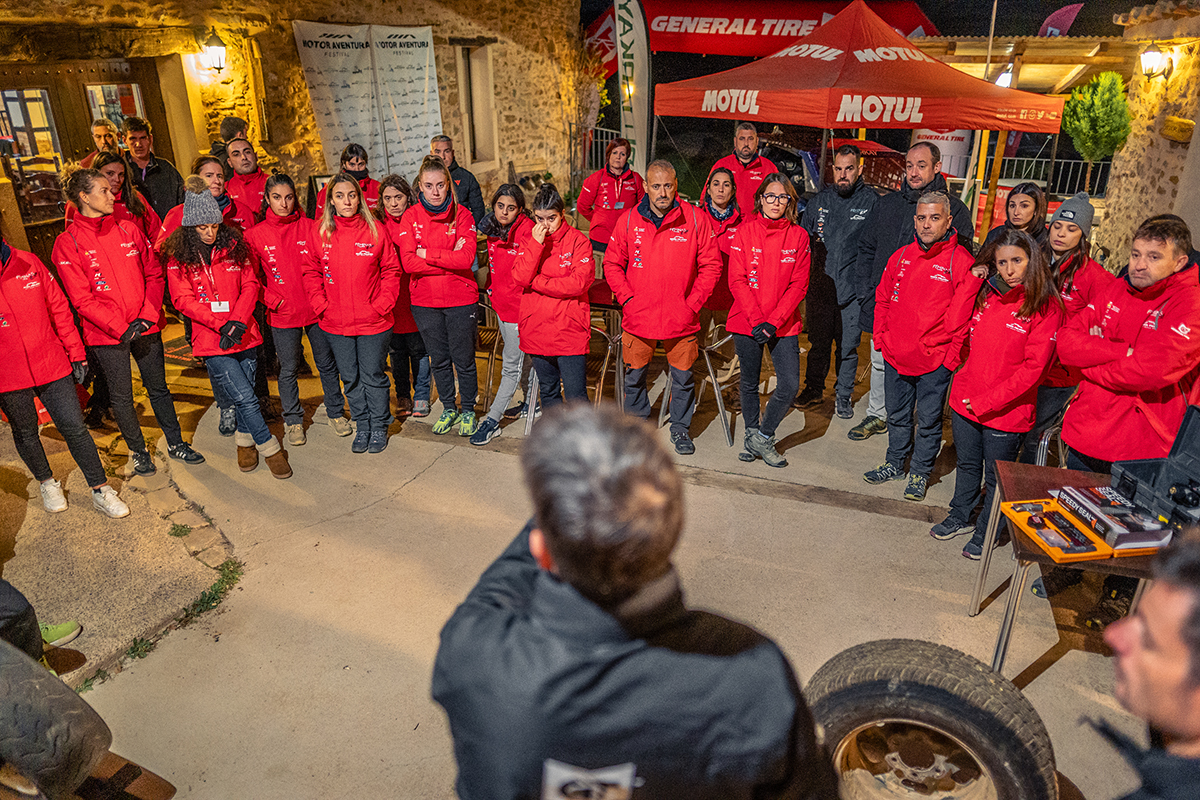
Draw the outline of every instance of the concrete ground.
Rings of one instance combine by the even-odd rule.
[[[262,467],[248,475],[236,469],[233,442],[216,434],[216,409],[203,410],[202,372],[173,373],[195,393],[194,445],[209,458],[204,466],[173,469],[174,482],[230,539],[246,575],[218,610],[160,640],[156,650],[84,696],[113,728],[115,750],[172,780],[182,798],[453,797],[454,765],[444,714],[429,700],[429,679],[440,627],[483,570],[522,526],[530,512],[518,471],[521,424],[513,424],[487,448],[473,448],[458,436],[434,437],[426,420],[395,423],[389,448],[380,455],[357,455],[324,424],[311,425],[306,446],[289,448],[295,478],[278,482]],[[959,555],[964,539],[938,543],[927,535],[930,522],[940,520],[953,488],[953,451],[943,452],[929,498],[923,504],[900,501],[902,483],[871,488],[860,475],[883,460],[883,437],[856,444],[844,438],[853,421],[830,419],[832,407],[790,414],[779,431],[791,465],[781,470],[741,462],[726,444],[709,395],[695,425],[698,453],[678,460],[686,482],[688,524],[676,558],[690,603],[747,621],[780,642],[803,682],[832,655],[863,641],[904,636],[947,644],[989,662],[1003,611],[1003,595],[973,619],[965,611],[978,566]],[[1089,800],[1110,800],[1130,790],[1136,779],[1109,747],[1078,719],[1083,715],[1102,717],[1135,736],[1142,727],[1111,698],[1111,663],[1102,642],[1079,624],[1096,591],[1094,586],[1065,592],[1052,606],[1027,594],[1004,671],[1025,691],[1051,733],[1062,778]],[[1012,567],[1005,549],[994,561],[987,591],[999,591]],[[87,597],[111,591],[103,582],[92,582]],[[315,381],[308,379],[303,394],[316,402]]]

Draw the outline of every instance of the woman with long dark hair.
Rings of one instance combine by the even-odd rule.
[[[379,204],[381,183],[369,176],[367,151],[360,144],[352,143],[345,147],[340,156],[339,169],[341,173],[348,175],[357,182],[367,210],[374,211]],[[316,215],[319,220],[323,216],[329,189],[332,181],[319,191],[316,206]]]
[[[400,416],[427,417],[430,411],[431,374],[429,357],[412,313],[411,286],[412,276],[402,271],[400,275],[398,296],[395,308],[390,348],[392,373]],[[407,209],[415,203],[412,188],[402,176],[394,174],[385,177],[380,183],[380,203],[374,211],[395,245],[401,218]]]
[[[776,449],[775,433],[799,391],[799,357],[798,336],[803,326],[799,307],[807,292],[810,267],[810,247],[808,234],[798,221],[798,196],[791,182],[784,174],[775,172],[765,178],[755,193],[753,216],[739,227],[733,238],[728,273],[729,286],[734,298],[726,329],[732,333],[740,365],[740,396],[745,427],[744,448],[738,459],[749,462],[761,457],[768,466],[783,467],[789,462]],[[760,419],[759,383],[764,345],[770,351],[778,383]]]
[[[732,171],[724,167],[715,167],[706,181],[701,209],[707,213],[712,224],[722,262],[721,275],[712,293],[705,302],[700,314],[700,334],[703,342],[710,343],[716,338],[717,327],[726,325],[733,300],[728,281],[730,255],[734,236],[745,218],[737,202],[736,183]],[[740,394],[738,385],[729,386],[730,406],[735,411],[740,408]],[[721,355],[731,360],[735,355],[732,341],[721,348]]]
[[[946,540],[972,529],[968,521],[981,498],[980,485],[984,484],[983,507],[973,527],[973,536],[962,552],[967,559],[980,559],[995,486],[994,462],[1015,460],[1022,436],[1032,427],[1035,418],[1037,389],[1053,357],[1055,336],[1062,320],[1062,304],[1045,250],[1025,230],[1007,229],[981,250],[975,265],[986,269],[988,275],[976,296],[974,313],[957,346],[965,349],[963,362],[953,379],[949,397],[957,460],[955,490],[948,517],[930,531],[934,538]]]
[[[520,347],[533,359],[533,372],[539,384],[539,397],[543,408],[548,409],[564,402],[587,401],[586,360],[591,337],[589,290],[595,278],[591,241],[565,220],[565,203],[554,185],[547,182],[540,187],[532,204],[534,223],[528,237],[521,239],[519,252],[512,266],[512,279],[523,291],[520,304]]]
[[[524,191],[517,184],[502,184],[491,199],[491,211],[481,222],[480,229],[487,237],[489,280],[488,292],[504,344],[501,369],[501,381],[490,409],[471,440],[472,445],[484,446],[500,433],[500,423],[506,414],[519,416],[522,408],[508,408],[519,385],[527,388],[529,359],[521,346],[519,326],[523,288],[514,279],[513,268],[522,244],[534,226],[526,210]]]
[[[355,453],[380,453],[388,446],[387,429],[391,420],[388,379],[384,365],[393,327],[393,312],[399,291],[400,265],[394,245],[368,210],[355,177],[341,172],[327,184],[329,200],[303,255],[303,280],[311,304],[318,317],[320,328],[327,336],[337,364],[356,431],[351,450]]]
[[[474,409],[478,391],[475,351],[479,289],[472,271],[476,252],[476,236],[473,216],[457,202],[449,169],[438,156],[424,157],[416,179],[417,203],[402,216],[395,238],[405,272],[412,275],[411,290],[413,315],[431,359],[431,368],[444,410],[431,429],[436,434],[446,434],[457,425],[460,436],[471,436],[479,429]],[[461,413],[455,390],[456,378],[461,397]]]
[[[1007,230],[1021,230],[1029,234],[1042,247],[1047,245],[1048,226],[1046,220],[1048,201],[1045,193],[1041,187],[1031,182],[1023,182],[1012,188],[1007,198],[1005,207],[1006,215],[1005,222],[990,231],[984,241],[984,247],[996,241],[1000,234]]]
[[[114,196],[114,207],[113,216],[119,220],[126,220],[134,223],[149,241],[154,241],[160,229],[162,222],[138,189],[133,186],[128,164],[123,157],[118,154],[106,151],[100,151],[91,162],[91,168],[98,170],[107,181]],[[74,205],[68,203],[65,214],[65,221],[68,225],[78,213]]]
[[[294,183],[287,174],[275,173],[266,180],[264,192],[264,219],[245,233],[245,240],[254,258],[262,288],[261,300],[265,308],[265,322],[274,341],[280,364],[278,387],[288,444],[298,446],[306,443],[298,380],[299,366],[303,359],[302,335],[308,337],[320,379],[328,423],[339,437],[351,434],[351,427],[344,413],[344,400],[339,381],[337,366],[327,338],[320,328],[302,280],[302,252],[313,232],[313,223],[300,213],[296,204]]]

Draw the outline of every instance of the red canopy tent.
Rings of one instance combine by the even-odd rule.
[[[711,75],[656,86],[654,108],[657,116],[701,117],[784,123],[822,128],[933,128],[1059,132],[1064,99],[1004,88],[967,75],[923,53],[868,8],[864,0],[856,0],[833,18],[789,47],[751,64]]]

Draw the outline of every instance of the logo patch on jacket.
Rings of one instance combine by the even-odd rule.
[[[1183,323],[1180,324],[1170,329],[1186,339],[1190,340],[1190,335],[1191,329]]]
[[[628,763],[590,770],[546,758],[544,765],[541,800],[576,800],[580,798],[611,798],[623,800],[632,796],[633,789],[640,783],[636,780],[636,764]]]

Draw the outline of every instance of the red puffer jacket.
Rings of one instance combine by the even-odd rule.
[[[985,285],[986,298],[984,306],[973,314],[968,326],[965,361],[954,377],[950,394],[951,408],[965,417],[995,430],[1023,433],[1032,429],[1036,416],[1037,388],[1054,356],[1055,337],[1062,320],[1062,306],[1053,298],[1029,318],[1017,317],[1025,296],[1024,286],[1013,287],[1001,295],[995,277]],[[970,408],[966,408],[965,400],[970,400]]]
[[[233,259],[229,248],[213,250],[211,262],[197,265],[182,265],[174,258],[168,259],[167,274],[173,303],[180,312],[192,320],[192,353],[198,356],[226,355],[252,349],[262,343],[262,336],[253,315],[261,291],[252,255],[240,261]],[[241,322],[247,326],[240,342],[227,350],[221,349],[219,329],[230,321]]]
[[[253,218],[257,223],[266,218],[262,216],[263,198],[268,175],[260,169],[249,175],[234,174],[226,182],[226,193],[238,204],[253,213]]]
[[[448,308],[477,304],[480,290],[471,269],[476,255],[476,237],[473,217],[465,207],[452,202],[444,213],[433,215],[419,202],[402,215],[396,238],[403,269],[412,276],[411,292],[413,305],[434,308]],[[416,251],[423,248],[427,252],[424,258],[419,257]],[[461,240],[461,247],[454,249]]]
[[[116,345],[135,319],[144,319],[154,324],[146,333],[160,332],[166,321],[162,311],[165,277],[158,259],[143,234],[131,223],[116,220],[112,215],[91,219],[80,215],[57,237],[52,253],[64,289],[79,315],[85,343],[89,345]]]
[[[926,252],[915,239],[890,257],[876,292],[873,345],[901,375],[912,376],[925,375],[943,366],[955,370],[961,361],[961,345],[981,280],[971,274],[974,259],[971,253],[959,244],[952,228],[947,239],[936,242]]]
[[[86,355],[67,300],[57,282],[37,256],[31,253],[13,249],[7,262],[0,263],[0,392],[16,391],[46,384],[71,374],[71,362],[85,361]]]
[[[645,194],[643,178],[627,166],[620,176],[615,178],[606,167],[589,175],[582,184],[577,203],[578,212],[590,223],[589,238],[604,245],[609,242],[615,223],[624,212],[635,207]]]
[[[722,260],[722,273],[708,300],[704,303],[704,307],[711,310],[724,311],[731,309],[734,301],[728,282],[728,271],[733,239],[739,227],[745,220],[740,209],[735,208],[729,217],[723,220],[716,219],[712,214],[712,210],[706,202],[702,207],[709,216]]]
[[[721,259],[708,215],[679,200],[666,214],[660,228],[651,221],[648,198],[643,198],[636,208],[627,212],[619,219],[604,259],[604,274],[623,310],[622,323],[624,330],[644,339],[667,340],[695,333],[699,330],[698,312],[710,295],[720,275]]]
[[[243,232],[254,225],[255,219],[253,212],[231,199],[231,203],[223,213],[222,223]],[[170,210],[164,218],[154,242],[156,251],[161,250],[164,244],[171,234],[181,227],[183,210],[183,204],[179,204]]]
[[[513,280],[513,266],[522,245],[529,236],[534,224],[531,219],[520,213],[518,217],[510,227],[507,238],[503,239],[488,237],[487,244],[489,259],[489,295],[493,309],[500,320],[507,323],[517,323],[520,316],[523,288]]]
[[[786,219],[770,220],[756,214],[752,219],[742,224],[734,237],[729,265],[729,283],[734,299],[726,327],[728,332],[749,335],[753,328],[763,322],[775,325],[778,337],[797,336],[803,327],[799,306],[807,292],[810,270],[810,253],[809,236],[803,227]]]
[[[261,287],[261,300],[266,308],[266,324],[274,328],[293,328],[304,327],[317,322],[317,314],[313,309],[303,282],[302,252],[312,234],[314,223],[296,211],[286,217],[280,217],[268,208],[266,219],[245,232],[244,238],[252,253]]]
[[[1076,271],[1068,285],[1064,286],[1060,293],[1065,308],[1064,322],[1073,318],[1091,304],[1095,297],[1117,278],[1097,262],[1089,258],[1086,263]],[[1065,366],[1056,355],[1042,383],[1047,386],[1056,387],[1068,387],[1077,386],[1082,380],[1082,373],[1079,369]],[[1061,271],[1065,273],[1071,264],[1068,262],[1061,265]]]
[[[383,226],[376,223],[374,235],[362,216],[336,218],[336,228],[327,241],[322,237],[316,224],[302,252],[303,282],[323,331],[342,336],[372,335],[391,330],[394,322],[392,314],[399,291],[400,266],[395,247]]]
[[[1084,379],[1064,418],[1062,438],[1070,447],[1086,455],[1106,461],[1159,458],[1167,456],[1189,402],[1195,402],[1194,392],[1200,360],[1200,288],[1197,284],[1197,266],[1191,265],[1141,291],[1124,280],[1116,279],[1098,293],[1089,305],[1067,322],[1058,334],[1058,353],[1064,364],[1082,369]],[[1093,326],[1101,328],[1102,337],[1089,334]]]
[[[396,305],[393,310],[393,333],[414,333],[418,331],[411,309],[411,286],[412,276],[402,270],[399,276],[399,288]],[[402,217],[393,217],[385,213],[383,225],[399,259],[399,251],[396,243]]]
[[[366,201],[368,210],[373,211],[377,208],[379,201],[380,182],[368,176],[361,185],[362,195],[362,199]],[[322,187],[318,194],[316,210],[316,219],[319,220],[324,213],[327,191],[327,187]]]
[[[162,225],[162,221],[143,195],[142,202],[145,212],[142,216],[135,216],[120,199],[114,200],[114,209],[112,216],[120,221],[128,221],[134,224],[146,237],[150,242],[155,242]],[[65,221],[68,225],[79,215],[74,205],[68,202],[65,215]]]
[[[595,270],[591,240],[564,220],[556,231],[539,244],[531,234],[522,238],[519,252],[512,266],[512,279],[523,288],[518,326],[522,351],[533,355],[550,356],[587,355],[590,341],[590,308],[588,292],[594,280]]]

